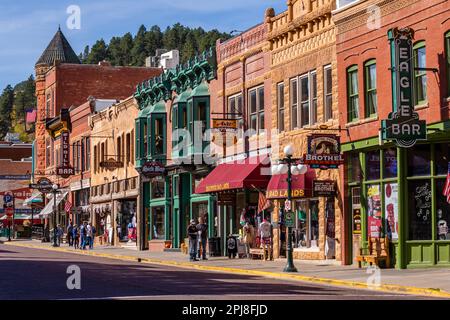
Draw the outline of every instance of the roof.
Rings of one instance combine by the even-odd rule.
[[[55,35],[35,65],[39,64],[44,63],[50,66],[57,60],[63,63],[68,63],[81,64],[80,60],[70,45],[68,41],[65,37],[60,28],[59,28]]]

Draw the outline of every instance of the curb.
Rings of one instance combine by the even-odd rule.
[[[45,247],[31,244],[9,243],[3,243],[6,245],[38,249],[50,251],[64,252],[68,253],[93,256],[118,260],[138,262],[149,264],[177,267],[181,268],[235,274],[261,276],[266,278],[291,280],[335,286],[340,287],[362,289],[374,291],[431,297],[440,298],[445,298],[450,299],[450,293],[440,289],[422,288],[417,287],[386,284],[370,286],[362,282],[333,279],[293,274],[243,269],[214,266],[198,265],[186,262],[181,262],[148,258],[140,258],[131,256],[119,255],[86,251],[78,251],[62,248]]]

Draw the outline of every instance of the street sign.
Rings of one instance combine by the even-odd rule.
[[[286,212],[285,215],[285,226],[288,227],[294,227],[295,225],[295,216],[293,212]]]
[[[10,193],[5,193],[3,199],[3,200],[5,204],[12,203],[13,201],[13,195]]]
[[[291,209],[291,202],[290,200],[286,200],[285,203],[285,211],[290,211]]]
[[[49,193],[52,191],[52,187],[53,183],[47,178],[40,178],[36,184],[30,184],[29,187],[31,189],[36,189],[40,191],[42,193]]]
[[[7,216],[8,217],[12,217],[14,214],[14,209],[13,207],[9,207],[5,209],[5,213]]]

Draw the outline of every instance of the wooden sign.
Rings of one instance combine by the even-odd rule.
[[[314,180],[313,183],[313,197],[335,197],[336,195],[336,185],[335,181],[331,180]]]
[[[123,162],[119,161],[117,161],[113,158],[111,158],[107,160],[100,163],[100,167],[102,168],[106,168],[107,169],[112,170],[123,167],[124,166]]]

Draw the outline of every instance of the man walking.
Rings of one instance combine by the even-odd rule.
[[[87,240],[86,241],[86,245],[90,247],[88,248],[91,249],[91,244],[93,240],[92,235],[92,227],[90,223],[89,222],[86,226],[86,236]]]
[[[90,250],[92,250],[94,246],[95,237],[96,231],[95,227],[90,223],[89,222],[89,226],[91,231],[91,236],[89,246]]]
[[[204,218],[200,217],[198,218],[199,224],[198,222],[197,228],[199,236],[199,245],[200,245],[201,245],[201,252],[200,250],[200,246],[199,246],[198,250],[198,259],[200,259],[202,254],[202,260],[208,260],[206,257],[206,252],[207,238],[208,228],[207,224],[204,223]]]
[[[86,228],[87,224],[85,221],[80,227],[80,237],[81,243],[80,248],[81,250],[85,250],[87,237],[87,230]]]
[[[189,245],[190,261],[198,261],[196,258],[198,239],[198,232],[196,223],[194,219],[192,219],[189,226],[187,231],[189,239]]]
[[[70,221],[68,226],[67,229],[67,239],[69,246],[69,247],[73,246],[73,225],[71,221]]]

